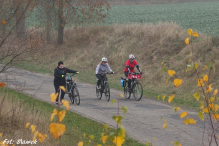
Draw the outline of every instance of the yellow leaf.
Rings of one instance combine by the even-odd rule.
[[[204,107],[204,102],[202,102],[204,101],[200,102],[200,109],[203,109]]]
[[[113,143],[117,145],[115,146],[122,146],[123,142],[124,144],[125,139],[117,136],[117,137],[114,138]]]
[[[209,108],[206,108],[202,110],[204,111],[202,112],[209,113]]]
[[[10,146],[6,144],[5,143],[4,145],[5,141],[0,141],[0,146]]]
[[[196,86],[204,86],[203,81],[202,79],[198,79],[198,85]]]
[[[212,90],[211,86],[212,86],[213,83],[209,85],[207,90],[204,92],[211,92]]]
[[[79,142],[78,145],[79,146],[83,146],[83,142]]]
[[[25,128],[26,130],[30,124],[31,123],[26,123]]]
[[[173,70],[168,70],[168,74],[172,77],[175,73],[175,71]]]
[[[46,134],[44,135],[41,133],[38,134],[38,139],[40,142],[41,143],[44,141],[47,136]]]
[[[55,102],[56,98],[57,100],[58,93],[54,94],[56,93],[52,93],[51,92],[50,97],[51,102]]]
[[[64,105],[68,111],[69,109],[69,102],[66,100],[62,100],[63,107]]]
[[[57,116],[58,115],[58,111],[55,109],[53,109],[53,114],[54,112]]]
[[[55,140],[56,139],[62,135],[66,130],[66,129],[65,125],[56,123],[51,123],[49,126],[50,133],[54,136]]]
[[[37,131],[35,131],[34,134],[33,141],[37,140],[36,139],[36,135],[37,136],[39,132]]]
[[[111,102],[111,105],[113,105],[113,104],[116,100],[117,99],[113,99]]]
[[[204,121],[204,115],[202,111],[201,110],[198,114],[198,116],[200,119]]]
[[[193,93],[194,99],[195,97],[198,102],[200,98],[200,94],[199,93],[194,93],[194,95]]]
[[[124,95],[122,94],[120,94],[120,97],[124,98]]]
[[[208,69],[208,66],[205,65],[204,67],[207,69]]]
[[[36,127],[35,125],[31,125],[30,127],[32,131],[32,133],[35,131]]]
[[[215,100],[214,96],[213,98],[212,96],[209,100],[209,103],[216,101]]]
[[[59,86],[60,89],[64,92],[65,92],[65,87],[63,86]]]
[[[198,37],[199,37],[199,35],[196,31],[192,33],[193,36]]]
[[[193,32],[193,30],[191,29],[187,29],[188,34],[191,36]]]
[[[103,144],[105,144],[108,136],[106,135],[107,136],[102,136],[102,139],[101,137]]]
[[[188,117],[185,119],[184,119],[183,123],[186,124],[188,123]]]
[[[198,63],[195,63],[194,66],[194,72],[198,67]]]
[[[190,70],[192,66],[190,64],[189,66],[187,65],[186,73]]]
[[[52,113],[51,116],[50,121],[53,121],[55,115],[58,115],[54,113]]]
[[[4,24],[6,24],[6,21],[4,20],[2,20],[2,24],[6,25]]]
[[[180,115],[180,117],[181,119],[185,117],[187,114],[187,112],[182,112]]]
[[[176,107],[175,110],[176,113],[180,108],[181,107]]]
[[[203,81],[206,82],[208,81],[208,75],[206,75],[203,77]]]
[[[196,121],[194,119],[190,118],[189,120],[188,118],[188,124],[192,124],[196,125]]]
[[[169,96],[168,102],[171,103],[174,98],[174,94],[171,95],[173,96]]]
[[[215,88],[213,96],[214,98],[215,96],[218,92],[217,88],[216,90]]]
[[[175,87],[177,87],[182,84],[182,79],[174,79],[174,83]]]
[[[219,105],[215,104],[214,107],[214,111],[217,112],[219,108]]]
[[[189,45],[189,37],[185,39],[185,44],[188,45]]]
[[[162,95],[162,97],[163,103],[165,99],[165,95]]]
[[[60,111],[57,116],[58,116],[58,119],[60,123],[64,118],[66,113],[66,111],[65,110],[61,111]]]
[[[167,123],[164,123],[163,126],[163,128],[167,129]]]
[[[213,114],[214,119],[218,122],[219,118],[219,114]]]
[[[2,137],[3,133],[0,133],[0,137]]]
[[[0,85],[0,87],[2,87],[6,85],[4,82],[1,82]]]

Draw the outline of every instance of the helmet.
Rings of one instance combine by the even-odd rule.
[[[135,58],[133,54],[130,54],[129,57],[129,59],[134,59]]]
[[[108,61],[107,58],[103,57],[102,60],[103,62],[107,62]]]

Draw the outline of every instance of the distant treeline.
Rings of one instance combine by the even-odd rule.
[[[217,0],[109,0],[110,4],[115,5],[120,4],[118,5],[125,4],[123,5],[128,5],[137,4],[135,5],[144,4],[166,4],[181,3],[196,2],[206,2],[219,1]]]

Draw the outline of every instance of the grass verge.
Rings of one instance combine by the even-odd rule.
[[[67,111],[64,119],[62,123],[66,125],[67,129],[63,136],[62,137],[62,145],[66,145],[67,146],[72,145],[76,145],[80,141],[86,141],[87,139],[83,137],[83,134],[92,135],[95,137],[94,142],[98,144],[99,142],[100,144],[101,132],[102,134],[104,128],[102,124],[87,118],[80,116],[80,115],[70,111]],[[40,127],[44,126],[44,129],[45,133],[49,135],[49,141],[47,141],[47,143],[58,144],[58,140],[54,140],[49,132],[49,129],[47,124],[49,124],[50,116],[54,108],[57,108],[57,106],[52,105],[48,103],[38,100],[37,100],[22,93],[20,93],[14,90],[6,88],[0,88],[0,92],[4,94],[1,95],[7,95],[8,99],[12,99],[15,101],[13,102],[22,103],[23,108],[24,107],[25,107],[25,111],[27,111],[32,114],[37,112],[41,116],[35,121],[25,121],[32,123],[32,122],[36,123],[37,128]],[[135,140],[131,139],[133,138],[126,137],[125,141],[124,146],[143,146],[143,144],[141,144]],[[43,125],[39,124],[42,118],[43,120],[48,122],[47,123]],[[109,128],[109,132],[115,132],[115,129]],[[14,129],[12,133],[16,133],[16,129]],[[25,124],[22,128],[24,129]]]

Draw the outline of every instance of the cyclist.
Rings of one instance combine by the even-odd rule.
[[[97,89],[100,89],[99,85],[100,85],[101,80],[104,79],[106,70],[107,68],[109,72],[114,73],[107,62],[108,62],[107,58],[103,57],[100,63],[97,65],[96,70],[96,76],[98,80],[97,81]]]
[[[134,60],[135,58],[133,54],[130,54],[129,56],[129,60],[126,61],[126,65],[124,69],[124,73],[127,78],[128,76],[128,74],[131,73],[135,72],[134,68],[136,65],[136,67],[141,74],[142,74],[142,73],[138,64],[136,60]],[[128,82],[128,91],[130,91],[131,85],[131,79],[129,79]]]
[[[54,83],[55,91],[57,94],[59,87],[60,86],[64,86],[66,89],[66,81],[65,77],[66,73],[80,73],[77,71],[71,70],[67,68],[65,68],[63,63],[64,62],[60,61],[59,60],[57,68],[55,68],[54,73]],[[61,98],[60,100],[62,104],[62,100],[64,99],[65,92],[61,91]],[[56,103],[57,105],[58,103],[58,98],[57,96]]]

